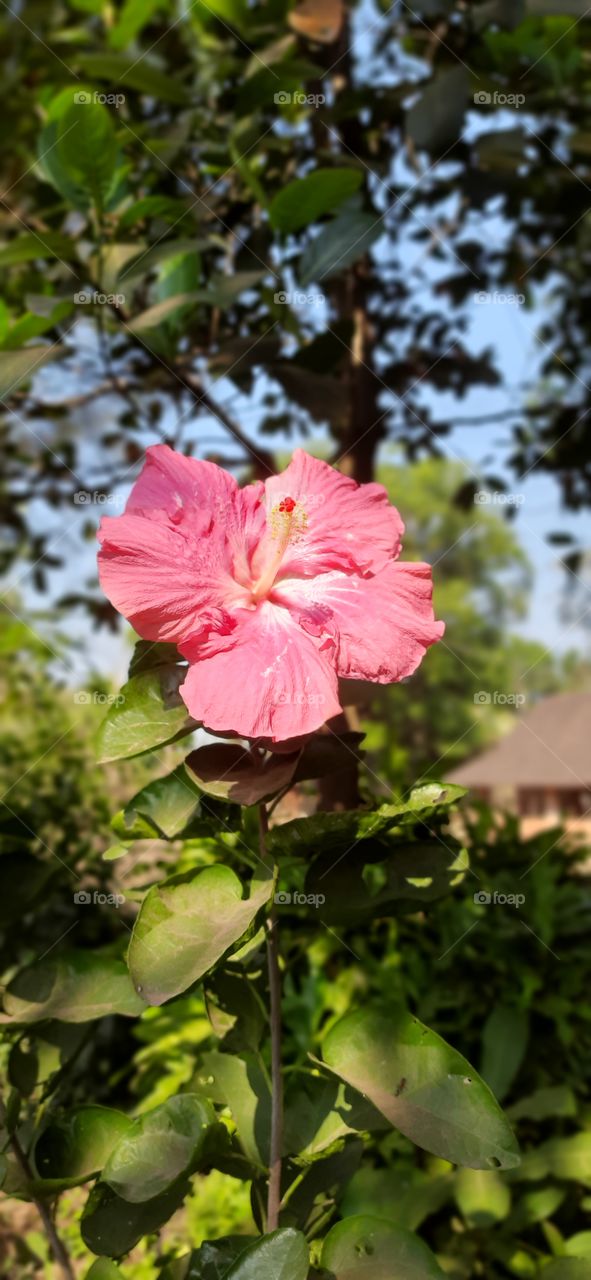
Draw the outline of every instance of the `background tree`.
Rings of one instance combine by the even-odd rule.
[[[474,4],[318,5],[314,17],[280,0],[249,6],[241,0],[194,4],[179,16],[173,4],[26,3],[17,17],[5,8],[0,20],[7,71],[3,84],[5,189],[1,203],[6,241],[0,259],[7,272],[2,337],[7,563],[21,539],[39,584],[61,558],[60,532],[43,502],[69,511],[73,491],[107,490],[129,480],[148,440],[163,439],[206,450],[208,423],[223,425],[229,456],[266,475],[274,439],[299,426],[329,429],[334,457],[362,481],[373,474],[378,447],[387,439],[399,440],[411,458],[439,449],[460,417],[457,407],[471,389],[501,384],[494,349],[476,351],[468,329],[471,305],[480,291],[515,289],[533,303],[553,287],[552,311],[526,311],[541,357],[520,397],[501,414],[508,456],[517,475],[539,467],[556,473],[566,501],[576,506],[588,499],[584,395],[587,357],[584,264],[587,197],[585,54],[589,25],[578,4]],[[109,617],[105,604],[88,601],[98,621]],[[113,301],[81,304],[75,297],[97,294]],[[296,293],[325,301],[298,306]],[[479,419],[484,431],[499,419],[495,413]],[[254,444],[247,425],[255,417],[259,442]],[[578,565],[576,546],[568,550],[570,569]],[[34,495],[35,522],[26,512]]]

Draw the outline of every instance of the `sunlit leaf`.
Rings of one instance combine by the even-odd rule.
[[[135,987],[147,1003],[158,1005],[185,990],[205,974],[232,948],[240,941],[271,894],[272,881],[253,882],[250,898],[243,898],[243,885],[233,871],[225,865],[215,865],[176,882],[168,881],[151,889],[145,899],[135,924],[129,950],[128,963]]]
[[[330,1029],[323,1043],[323,1060],[337,1074],[365,1095],[390,1122],[416,1144],[453,1163],[481,1169],[511,1168],[519,1163],[518,1147],[509,1125],[491,1092],[465,1059],[436,1034],[404,1010],[396,1008],[386,1013],[362,1010],[348,1014]]]
[[[99,760],[104,762],[138,755],[190,733],[196,728],[179,693],[179,687],[186,677],[186,668],[178,666],[163,667],[136,675],[123,686],[100,729],[97,741]]]
[[[173,1097],[132,1122],[110,1153],[102,1172],[102,1178],[118,1196],[134,1204],[151,1200],[164,1192],[182,1175],[194,1171],[205,1148],[210,1131],[216,1123],[213,1109],[208,1103],[194,1095],[188,1093]]]
[[[268,1167],[271,1117],[271,1094],[268,1079],[264,1073],[257,1055],[248,1053],[242,1055],[225,1053],[210,1052],[203,1055],[196,1075],[195,1086],[215,1102],[229,1108],[237,1128],[239,1142],[249,1160],[254,1164],[264,1168]]]
[[[142,1012],[144,1005],[134,990],[128,971],[123,961],[115,957],[91,951],[68,951],[56,958],[39,961],[20,971],[9,983],[4,996],[4,1009],[15,1022],[30,1023],[51,1018],[73,1023],[86,1022],[112,1013],[132,1017]]]
[[[97,1105],[82,1105],[73,1109],[61,1117],[55,1118],[44,1130],[37,1142],[34,1154],[37,1171],[43,1179],[84,1181],[94,1174],[100,1172],[113,1149],[130,1127],[131,1120],[120,1111]]]

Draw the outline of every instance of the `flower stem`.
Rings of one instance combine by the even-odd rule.
[[[278,1228],[281,1197],[282,1146],[283,1132],[283,1091],[281,1045],[281,979],[279,957],[277,912],[273,903],[267,922],[267,953],[270,1001],[271,1048],[271,1082],[272,1086],[271,1105],[270,1173],[268,1187],[267,1214],[267,1231],[272,1232]],[[259,809],[259,830],[261,857],[268,863],[266,840],[268,818],[265,804],[260,804]]]

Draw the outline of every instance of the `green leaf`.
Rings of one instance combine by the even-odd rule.
[[[236,272],[232,276],[220,275],[212,278],[207,288],[185,292],[180,292],[157,303],[131,320],[129,327],[133,332],[141,333],[155,329],[182,310],[190,310],[199,304],[224,309],[231,307],[241,293],[252,289],[265,273],[257,270],[256,272]]]
[[[176,646],[169,642],[157,642],[138,640],[135,645],[130,662],[128,672],[128,678],[164,667],[172,667],[179,662],[180,655]]]
[[[73,301],[65,300],[55,304],[49,314],[36,314],[31,311],[26,312],[15,321],[3,337],[2,346],[4,350],[19,350],[32,339],[43,335],[56,327],[64,319],[71,314],[74,308]]]
[[[323,1043],[323,1058],[328,1067],[367,1097],[390,1122],[417,1145],[451,1162],[475,1168],[511,1168],[519,1163],[518,1147],[509,1125],[487,1085],[478,1077],[465,1059],[438,1036],[405,1011],[397,1008],[385,1014],[368,1009],[348,1014],[332,1027]]]
[[[110,85],[116,85],[118,91],[127,87],[154,97],[159,100],[185,106],[190,100],[190,94],[180,81],[178,75],[173,76],[161,71],[148,61],[145,55],[136,62],[130,62],[129,53],[79,53],[78,62],[86,74],[92,79],[104,80]]]
[[[326,225],[304,250],[299,265],[299,279],[302,286],[328,278],[351,265],[362,257],[383,231],[383,225],[379,217],[372,213],[344,209],[338,217]]]
[[[133,828],[137,817],[146,819],[156,834],[160,833],[167,839],[173,839],[183,831],[200,809],[201,794],[183,764],[171,773],[146,785],[127,805],[121,818],[113,822],[113,829],[124,839],[129,838],[128,834]]]
[[[38,1173],[44,1180],[63,1180],[70,1186],[76,1181],[83,1182],[93,1175],[100,1172],[113,1149],[130,1127],[131,1120],[120,1111],[97,1105],[82,1105],[73,1109],[65,1115],[52,1121],[43,1132],[37,1141],[34,1152],[35,1165]]]
[[[566,1253],[570,1256],[578,1258],[591,1258],[591,1231],[585,1231],[577,1233],[565,1241],[565,1246]]]
[[[121,1273],[118,1267],[108,1258],[98,1258],[91,1266],[86,1275],[85,1280],[121,1280]]]
[[[290,1195],[289,1201],[282,1214],[283,1225],[303,1230],[308,1238],[323,1235],[328,1221],[333,1218],[344,1189],[358,1168],[363,1154],[364,1142],[358,1138],[352,1138],[308,1165],[303,1171],[302,1181]]]
[[[507,1225],[514,1232],[520,1232],[533,1224],[543,1221],[552,1217],[564,1200],[566,1193],[564,1188],[550,1185],[545,1187],[535,1188],[525,1192],[512,1212]]]
[[[200,16],[211,22],[212,17],[219,17],[224,24],[229,24],[242,34],[246,35],[249,31],[249,21],[252,25],[252,15],[246,0],[195,0],[195,4],[201,12]]]
[[[467,68],[459,64],[440,70],[429,82],[418,100],[408,111],[406,121],[407,133],[417,148],[430,150],[444,148],[451,145],[461,135],[464,116],[468,104],[470,89],[470,76]]]
[[[119,699],[113,703],[98,735],[99,762],[103,763],[113,760],[139,755],[182,737],[194,730],[197,726],[190,716],[178,690],[186,676],[186,668],[178,666],[163,666],[157,669],[134,676],[122,687]]]
[[[209,795],[242,805],[253,805],[274,796],[290,783],[294,776],[300,753],[282,755],[274,754],[266,759],[254,758],[251,752],[235,744],[218,743],[201,747],[189,755],[185,762],[187,769],[195,777],[199,787]]]
[[[189,1183],[184,1180],[172,1187],[162,1195],[144,1203],[132,1204],[119,1197],[104,1182],[99,1182],[91,1191],[85,1206],[80,1223],[81,1236],[87,1247],[97,1254],[118,1258],[130,1251],[142,1237],[158,1230],[180,1206],[189,1189]]]
[[[126,0],[118,14],[116,23],[108,32],[109,44],[115,49],[125,49],[151,20],[157,12],[167,8],[166,0]]]
[[[166,321],[177,315],[181,311],[188,311],[194,308],[202,299],[198,290],[187,293],[180,293],[155,304],[130,320],[129,327],[132,332],[140,334],[156,329]]]
[[[319,852],[341,851],[363,839],[370,839],[398,826],[419,821],[428,822],[437,811],[445,809],[466,794],[465,788],[450,784],[431,783],[412,790],[408,800],[393,804],[385,804],[374,810],[362,809],[328,813],[320,812],[306,818],[299,818],[272,829],[267,843],[274,854],[309,857],[310,851]]]
[[[175,1096],[133,1121],[112,1151],[103,1169],[102,1179],[115,1193],[126,1201],[135,1204],[151,1200],[163,1193],[181,1176],[195,1171],[204,1152],[212,1126],[218,1127],[213,1108],[195,1095],[187,1093]]]
[[[159,1005],[184,991],[211,970],[222,957],[241,940],[272,892],[272,881],[253,882],[251,896],[243,900],[241,882],[229,866],[217,865],[195,873],[178,883],[171,880],[155,886],[147,894],[135,924],[129,950],[128,963],[136,989],[149,1004]]]
[[[57,126],[56,147],[60,161],[73,183],[82,187],[98,208],[104,207],[115,182],[118,156],[118,145],[111,117],[105,106],[92,100],[91,94],[82,91],[58,120]],[[75,101],[78,96],[89,100]]]
[[[16,236],[5,245],[0,248],[0,266],[10,266],[31,261],[53,257],[69,260],[76,258],[76,244],[72,238],[56,233],[52,233],[43,231],[42,235],[29,233]]]
[[[167,240],[154,246],[150,249],[137,252],[122,268],[118,278],[120,283],[128,283],[146,275],[157,266],[171,259],[184,255],[196,256],[198,252],[206,248],[212,248],[216,242],[207,238],[184,238]]]
[[[455,1183],[455,1197],[459,1208],[469,1228],[486,1228],[504,1220],[511,1210],[511,1195],[507,1183],[494,1171],[488,1171],[465,1168],[457,1173]]]
[[[298,1163],[310,1163],[323,1156],[346,1136],[364,1130],[373,1131],[385,1128],[387,1123],[381,1114],[356,1092],[337,1080],[329,1080],[316,1076],[308,1076],[294,1089],[288,1090],[286,1098],[284,1126],[284,1153],[296,1159]]]
[[[49,360],[54,360],[63,354],[64,348],[55,344],[51,346],[39,345],[11,351],[0,352],[0,400],[4,400],[23,383],[27,381],[45,363]]]
[[[119,231],[125,231],[144,219],[159,218],[171,224],[177,224],[186,216],[191,217],[190,208],[188,201],[164,195],[149,195],[134,201],[121,216],[118,226]]]
[[[360,170],[351,168],[320,168],[305,177],[292,181],[275,195],[269,206],[270,221],[274,229],[284,234],[296,231],[311,224],[340,205],[357,191],[363,180],[363,175]]]
[[[507,1094],[524,1059],[529,1037],[529,1018],[527,1012],[511,1006],[499,1004],[491,1012],[485,1024],[482,1035],[483,1049],[481,1064],[481,1074],[498,1099],[502,1100]]]
[[[304,1236],[301,1232],[289,1228],[278,1230],[256,1241],[247,1248],[225,1274],[224,1280],[307,1280],[310,1263],[308,1247]]]
[[[444,1275],[428,1246],[410,1232],[385,1220],[371,1216],[350,1217],[331,1228],[323,1244],[320,1264],[337,1280],[444,1280]]]
[[[246,1053],[240,1056],[235,1054],[211,1052],[202,1055],[194,1084],[215,1103],[228,1107],[236,1125],[241,1146],[251,1163],[263,1169],[268,1168],[271,1118],[271,1099],[269,1083],[256,1054]]]
[[[39,961],[20,971],[9,983],[4,996],[4,1007],[8,1015],[18,1023],[32,1023],[50,1018],[76,1023],[89,1021],[111,1014],[134,1017],[143,1011],[144,1005],[134,991],[126,966],[122,960],[99,952],[72,950],[55,959]]]

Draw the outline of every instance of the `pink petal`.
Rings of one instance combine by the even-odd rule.
[[[250,556],[265,527],[264,492],[262,482],[240,490],[233,476],[214,464],[184,457],[163,444],[148,448],[144,468],[133,487],[123,516],[103,519],[100,530],[99,576],[102,588],[113,605],[130,621],[139,635],[146,639],[179,642],[201,626],[207,629],[209,617],[244,597],[240,584],[248,581]]]
[[[213,463],[187,457],[162,444],[147,448],[145,465],[133,487],[126,506],[126,513],[137,513],[159,510],[174,518],[183,511],[198,516],[200,524],[204,519],[209,526],[212,518],[221,522],[225,519],[238,490],[237,482],[228,472]]]
[[[222,647],[214,654],[215,638],[210,632],[205,657],[202,641],[198,635],[182,645],[180,650],[192,665],[180,692],[192,716],[211,730],[222,733],[232,731],[243,737],[268,739],[279,741],[310,733],[341,711],[332,649],[321,652],[316,641],[298,627],[288,611],[263,602],[257,609],[236,611],[236,629],[220,638]]]
[[[239,591],[230,574],[226,543],[213,531],[195,538],[183,527],[171,525],[142,515],[126,513],[119,517],[103,518],[98,534],[102,547],[98,557],[100,583],[105,594],[118,611],[129,620],[139,635],[148,640],[178,642],[199,627],[202,611],[217,609]]]
[[[379,484],[359,485],[327,464],[298,449],[284,472],[265,481],[268,532],[255,558],[255,576],[262,574],[265,560],[272,556],[277,542],[277,534],[273,527],[280,504],[290,498],[297,504],[293,520],[293,533],[282,560],[280,576],[299,575],[310,576],[336,569],[376,572],[398,553],[404,526],[397,510],[390,504],[386,490]]]
[[[145,514],[187,528],[196,537],[215,531],[227,540],[236,575],[242,583],[249,577],[250,559],[265,530],[264,485],[259,481],[241,489],[232,475],[214,463],[186,457],[163,445],[156,445],[146,450],[146,463],[132,490],[126,508],[126,513]]]
[[[272,598],[288,605],[294,617],[307,630],[317,625],[320,610],[330,611],[338,645],[337,670],[339,676],[386,683],[400,680],[412,674],[421,662],[427,648],[444,634],[444,623],[433,620],[431,567],[427,564],[393,561],[372,578],[366,578],[334,572],[306,581],[292,579],[278,584]],[[324,623],[325,632],[331,627],[327,616]]]

